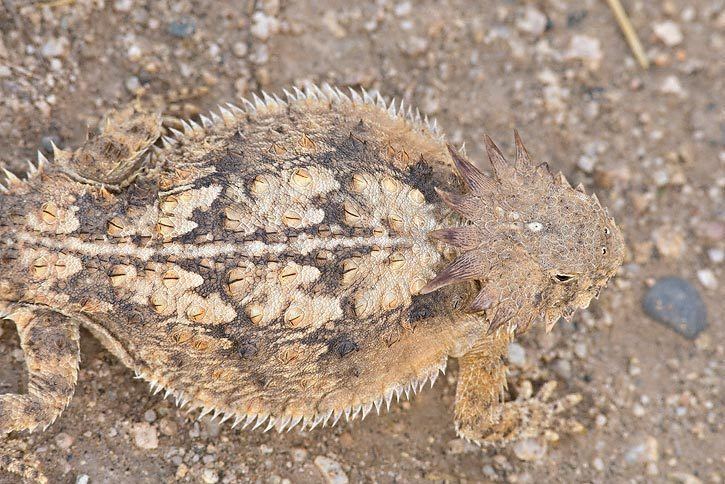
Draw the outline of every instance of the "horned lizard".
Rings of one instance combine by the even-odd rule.
[[[507,348],[513,337],[538,323],[550,330],[557,320],[587,306],[623,262],[623,240],[619,229],[596,198],[570,186],[562,174],[552,175],[546,163],[535,165],[515,132],[516,161],[509,163],[489,137],[484,139],[493,174],[485,174],[449,145],[428,120],[400,104],[353,90],[349,95],[327,85],[286,93],[287,100],[265,95],[239,107],[232,105],[165,132],[160,116],[130,109],[109,113],[101,130],[73,152],[56,149],[51,163],[40,154],[26,181],[10,175],[0,197],[1,258],[0,315],[16,323],[29,374],[27,394],[0,394],[0,434],[48,427],[69,403],[75,390],[79,361],[79,327],[85,327],[141,378],[176,401],[244,427],[283,430],[314,427],[365,415],[433,382],[451,357],[458,358],[459,368],[454,415],[457,434],[474,442],[506,441],[556,425],[556,413],[573,400],[545,401],[552,388],[547,385],[537,397],[499,404],[505,385]]]

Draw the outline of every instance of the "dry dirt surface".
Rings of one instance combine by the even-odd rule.
[[[482,134],[489,133],[507,153],[513,151],[512,127],[518,127],[532,154],[600,196],[624,230],[629,254],[620,274],[587,311],[580,311],[571,324],[560,323],[550,335],[535,330],[512,347],[512,381],[557,379],[560,392],[581,392],[585,400],[573,411],[586,430],[551,443],[531,441],[509,449],[480,449],[457,439],[451,422],[456,369],[453,361],[446,379],[384,415],[330,429],[280,434],[234,430],[207,417],[199,420],[157,395],[84,332],[81,371],[76,396],[61,418],[44,433],[18,435],[38,457],[52,483],[187,482],[463,482],[644,482],[721,483],[725,479],[724,378],[725,110],[725,3],[721,0],[625,0],[625,6],[653,64],[646,72],[637,65],[604,0],[458,0],[294,1],[0,0],[0,164],[19,174],[37,149],[49,151],[52,141],[63,147],[76,147],[107,110],[137,100],[170,116],[190,116],[261,89],[276,93],[286,86],[322,82],[371,90],[401,99],[435,118],[453,144],[466,143],[470,157],[483,163]],[[690,340],[644,314],[643,297],[659,278],[672,275],[686,280],[707,306],[709,327]],[[6,322],[0,329],[0,392],[16,392],[25,386],[24,364],[14,327]],[[0,473],[0,482],[15,482],[12,476]]]

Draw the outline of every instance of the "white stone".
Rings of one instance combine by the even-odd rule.
[[[524,348],[516,342],[511,342],[508,347],[508,359],[512,366],[523,367],[526,362],[526,353]]]
[[[41,48],[41,53],[44,57],[49,58],[56,57],[60,57],[65,55],[69,44],[68,39],[61,37],[59,38],[52,38],[47,41]]]
[[[722,249],[714,248],[713,248],[708,250],[708,256],[713,263],[717,264],[722,263],[725,258],[725,253]]]
[[[668,20],[666,21],[653,24],[653,30],[656,36],[666,45],[672,47],[680,44],[683,40],[683,35],[678,24],[672,21]]]
[[[541,36],[546,29],[547,23],[547,16],[533,6],[529,5],[524,9],[524,13],[516,22],[516,26],[519,30],[537,37]]]
[[[701,284],[708,289],[713,290],[717,289],[718,285],[717,279],[713,271],[709,269],[702,269],[697,271],[697,276]]]
[[[653,436],[647,436],[642,441],[638,442],[629,448],[625,454],[625,462],[629,464],[638,464],[652,462],[657,462],[659,457],[658,442]]]
[[[603,56],[601,49],[601,43],[599,39],[585,35],[578,34],[573,36],[565,55],[565,60],[582,60],[590,68],[594,70],[598,69]]]
[[[686,93],[682,86],[678,77],[674,75],[670,75],[665,78],[660,87],[660,91],[666,94],[671,94],[683,97],[687,94]]]
[[[141,422],[134,425],[132,429],[132,433],[134,437],[134,443],[139,448],[148,450],[158,448],[158,437],[156,428],[151,426],[148,422]]]
[[[412,6],[411,2],[407,1],[399,3],[395,6],[394,11],[395,15],[399,17],[405,16],[410,14],[412,10]]]
[[[592,173],[596,164],[597,160],[596,158],[586,155],[582,155],[577,162],[577,167],[581,170],[586,173]]]
[[[215,470],[211,469],[204,469],[202,472],[202,481],[206,484],[216,484],[219,480],[219,476],[217,472]]]
[[[314,459],[314,462],[325,480],[326,484],[348,484],[349,480],[340,463],[326,456],[319,456]]]
[[[516,443],[513,448],[513,451],[517,458],[524,461],[537,461],[543,458],[546,453],[546,445],[541,443],[538,439],[525,439]]]
[[[252,24],[251,31],[253,35],[261,40],[266,40],[279,31],[279,21],[276,17],[270,16],[258,11],[252,17]]]
[[[131,9],[133,5],[133,0],[115,0],[115,1],[113,5],[114,10],[115,10],[119,12],[129,12]]]

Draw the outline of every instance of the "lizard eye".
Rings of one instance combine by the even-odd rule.
[[[605,227],[604,230],[605,235],[609,236],[611,232],[609,228],[607,227]]]
[[[575,276],[568,274],[555,274],[554,276],[554,280],[558,283],[565,283],[570,281],[574,279],[576,277]]]

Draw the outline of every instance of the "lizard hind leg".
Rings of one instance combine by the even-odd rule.
[[[60,415],[72,398],[76,384],[80,357],[79,348],[79,328],[77,323],[58,313],[42,308],[23,307],[17,309],[7,317],[15,322],[25,358],[28,375],[27,393],[23,394],[0,394],[0,441],[6,438],[5,434],[16,431],[31,430],[47,427]]]
[[[148,151],[161,135],[162,123],[161,116],[156,113],[150,113],[138,110],[133,105],[124,109],[109,112],[101,123],[99,133],[89,137],[83,145],[73,152],[68,152],[56,149],[54,156],[70,176],[84,183],[101,184],[120,189],[131,184],[145,166]]]

